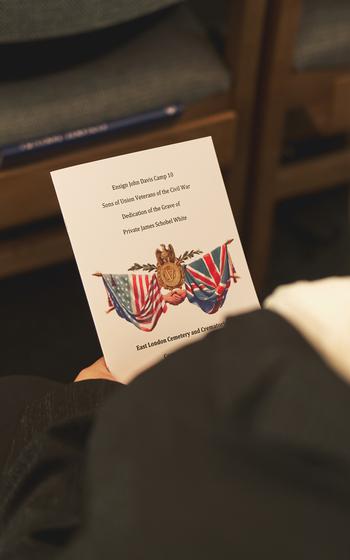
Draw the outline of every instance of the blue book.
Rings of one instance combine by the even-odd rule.
[[[21,160],[23,156],[34,157],[44,152],[46,153],[67,145],[82,143],[83,141],[94,140],[109,135],[122,133],[134,128],[154,124],[172,119],[182,114],[184,108],[183,104],[175,103],[163,107],[108,121],[78,129],[37,138],[29,140],[19,143],[2,146],[0,150],[0,165],[4,166],[8,163],[13,164]]]

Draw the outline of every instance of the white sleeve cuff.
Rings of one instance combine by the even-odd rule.
[[[333,277],[313,282],[302,281],[297,283],[277,288],[274,293],[265,300],[263,307],[279,314],[289,321],[308,341],[319,353],[332,369],[342,376],[350,384],[350,277]]]

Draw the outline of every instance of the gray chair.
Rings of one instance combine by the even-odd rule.
[[[0,0],[0,56],[5,63],[0,80],[0,146],[93,124],[161,106],[173,102],[181,102],[186,106],[183,116],[169,124],[131,132],[120,137],[110,138],[85,146],[78,146],[54,155],[48,153],[45,159],[21,164],[0,171],[0,275],[5,276],[71,258],[71,249],[59,217],[60,213],[49,175],[50,170],[169,143],[212,134],[221,166],[228,179],[228,191],[236,216],[240,219],[244,198],[244,176],[247,167],[261,36],[266,0],[240,0],[218,3],[223,6],[224,37],[221,42],[222,52],[215,48],[201,19],[190,7],[189,3],[176,0],[74,0],[41,0],[30,2]],[[218,4],[209,2],[210,9],[218,10]],[[200,10],[203,3],[197,1],[195,8]],[[12,65],[13,55],[18,62],[17,66]],[[239,143],[235,143],[238,125]]]
[[[34,3],[40,19],[34,14],[34,26],[28,25],[24,17],[16,20],[18,24],[11,34],[8,25],[5,37],[22,35],[28,40],[51,37],[60,28],[65,34],[85,31],[83,47],[75,38],[62,43],[55,41],[40,42],[41,49],[61,49],[67,61],[55,72],[50,71],[22,79],[14,79],[0,82],[0,98],[4,100],[0,112],[0,146],[6,144],[81,127],[155,108],[178,100],[187,104],[230,89],[230,73],[214,50],[204,30],[186,4],[166,12],[136,33],[127,33],[122,40],[117,41],[122,28],[113,24],[124,22],[136,15],[144,15],[149,11],[174,2],[157,0],[136,2],[63,2],[66,13],[56,7],[50,12]],[[105,41],[107,47],[103,49],[96,43],[96,49],[91,49],[89,57],[72,65],[70,51],[78,43],[81,51],[89,41],[99,43]],[[108,27],[103,34],[91,32],[103,25]],[[87,6],[79,19],[78,3]],[[75,7],[72,14],[68,9],[69,3]],[[98,13],[94,19],[93,5]],[[63,26],[66,19],[69,23],[68,27]],[[110,40],[112,32],[116,40]],[[19,6],[26,4],[13,2]]]
[[[330,136],[334,134],[347,133],[350,129],[350,7],[348,0],[270,0],[266,36],[264,65],[261,72],[262,90],[259,103],[257,139],[253,155],[254,167],[248,180],[251,186],[249,216],[249,227],[248,258],[256,286],[261,290],[266,276],[273,226],[274,211],[278,203],[295,197],[335,186],[350,179],[350,148],[344,145],[335,151],[310,158],[287,163],[282,160],[283,144],[295,128],[296,116],[305,115],[305,125],[297,134],[317,136]],[[292,122],[293,127],[286,126],[287,122]]]

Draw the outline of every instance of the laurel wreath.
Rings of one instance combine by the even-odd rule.
[[[194,250],[193,249],[190,251],[185,251],[182,256],[181,254],[177,259],[177,262],[180,264],[185,261],[189,259],[194,257],[195,255],[199,255],[203,253],[200,249]]]
[[[133,271],[142,270],[148,272],[149,272],[153,271],[157,269],[156,265],[151,264],[149,263],[141,265],[137,263],[133,263],[135,264],[127,270],[129,271]]]
[[[197,255],[199,255],[203,253],[200,249],[195,250],[193,249],[189,251],[186,251],[176,259],[176,264],[181,264],[187,260],[192,258]],[[151,272],[157,270],[157,266],[153,264],[148,263],[142,265],[138,263],[134,263],[133,266],[128,269],[128,271],[137,271],[141,270],[147,272]]]

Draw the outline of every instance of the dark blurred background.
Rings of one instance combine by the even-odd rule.
[[[29,7],[25,2],[0,0],[0,59],[0,149],[2,156],[0,177],[0,305],[1,375],[30,374],[68,381],[101,353],[89,308],[72,254],[48,171],[96,159],[212,134],[230,200],[260,299],[281,283],[350,273],[349,189],[350,173],[350,4],[344,0],[231,0],[217,2],[164,0],[82,0],[58,2],[39,0]],[[185,107],[180,116],[126,128],[121,132],[22,154],[7,150],[8,144],[17,147],[25,142],[137,114],[180,102]]]

